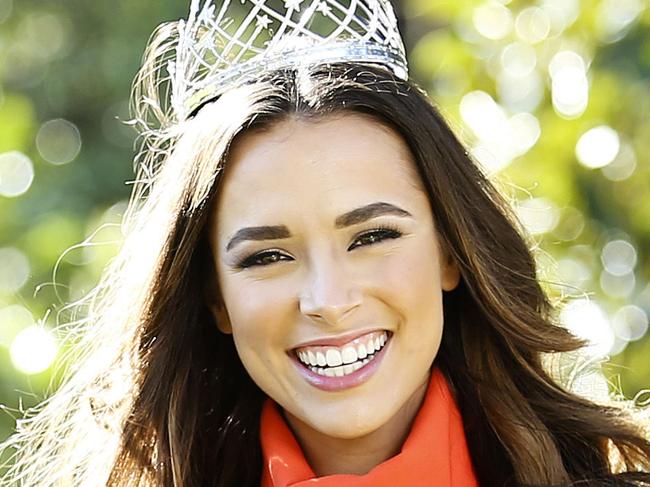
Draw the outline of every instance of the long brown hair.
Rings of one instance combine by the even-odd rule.
[[[34,460],[17,462],[12,478],[25,480],[23,485],[74,485],[81,484],[242,487],[258,485],[262,466],[259,438],[259,415],[264,396],[243,369],[230,336],[221,334],[205,304],[205,294],[217,291],[205,229],[231,144],[245,131],[261,129],[290,116],[314,120],[348,111],[366,114],[396,130],[408,144],[429,197],[439,235],[461,268],[461,285],[444,296],[445,329],[436,363],[448,379],[461,410],[471,457],[481,486],[650,485],[650,443],[627,407],[597,404],[574,394],[550,374],[544,357],[577,350],[584,344],[553,322],[554,311],[538,282],[534,260],[506,201],[473,162],[425,94],[410,82],[405,82],[374,66],[341,64],[275,71],[203,105],[189,121],[174,123],[155,113],[165,129],[155,137],[145,132],[143,169],[132,202],[126,243],[101,287],[86,327],[91,338],[81,344],[87,349],[70,379],[14,441]],[[159,96],[155,75],[157,45],[153,44],[135,90],[136,101]],[[88,450],[91,436],[102,433],[107,441]],[[138,119],[150,122],[151,112],[138,111]]]

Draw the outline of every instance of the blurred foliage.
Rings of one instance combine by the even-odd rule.
[[[646,332],[650,302],[650,167],[647,156],[650,152],[650,12],[643,0],[556,0],[487,2],[483,1],[402,0],[397,6],[411,62],[411,74],[433,97],[478,162],[516,199],[519,217],[532,234],[547,291],[555,298],[578,297],[578,305],[560,316],[570,328],[594,340],[594,354],[611,353],[608,374],[619,377],[628,398],[650,384],[650,341]],[[120,121],[128,119],[128,93],[147,39],[157,23],[187,15],[187,3],[173,0],[93,2],[75,1],[0,0],[0,405],[0,441],[9,434],[20,411],[43,399],[52,388],[52,368],[28,374],[30,359],[46,357],[53,350],[38,335],[20,334],[36,322],[45,332],[66,319],[59,311],[90,289],[117,248],[118,224],[131,188],[134,133]],[[75,246],[84,241],[94,245]]]

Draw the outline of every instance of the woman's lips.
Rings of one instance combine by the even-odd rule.
[[[374,332],[385,332],[386,330],[379,328],[375,328],[373,329],[369,329],[352,332],[334,337],[325,337],[312,340],[303,343],[295,347],[294,350],[295,350],[312,346],[329,346],[340,347],[350,342],[361,339]]]
[[[335,347],[322,347],[323,350],[327,349],[327,355],[321,353],[317,365],[307,365],[300,360],[297,353],[301,353],[301,358],[309,360],[308,353],[318,347],[311,347],[306,351],[302,349],[290,355],[300,374],[310,384],[322,390],[329,391],[338,391],[359,385],[369,379],[378,368],[389,347],[392,336],[391,332],[383,331],[369,334],[354,340],[364,347],[363,338],[367,339],[366,343],[374,343],[380,345],[377,350],[370,346],[365,347],[368,353],[352,356],[351,344],[346,345],[340,353]],[[326,364],[322,363],[325,357]]]

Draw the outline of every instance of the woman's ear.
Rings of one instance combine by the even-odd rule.
[[[224,305],[220,303],[209,303],[208,306],[215,320],[217,327],[219,331],[225,334],[232,334],[232,327],[228,315],[227,311]]]
[[[445,246],[442,246],[440,255],[441,263],[441,286],[443,291],[452,291],[457,287],[460,281],[460,271],[455,259],[453,257],[451,253],[447,250]]]
[[[224,303],[216,281],[216,277],[214,273],[212,273],[205,288],[204,302],[214,317],[218,330],[225,334],[232,334],[232,328],[228,313]]]

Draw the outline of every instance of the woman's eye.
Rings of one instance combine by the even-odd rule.
[[[281,260],[292,260],[289,256],[283,254],[277,251],[265,251],[250,256],[246,258],[237,265],[241,268],[246,268],[256,266],[266,266],[272,264]]]
[[[372,245],[387,239],[395,239],[401,237],[402,233],[396,229],[386,228],[379,228],[367,232],[359,236],[347,250],[351,250],[359,246]]]
[[[387,239],[395,239],[401,237],[402,233],[398,230],[390,228],[378,228],[364,233],[357,237],[347,250],[351,250],[357,247],[373,245]],[[242,260],[237,266],[241,269],[258,266],[262,267],[270,265],[283,260],[293,260],[291,257],[275,250],[270,250],[254,254]]]

